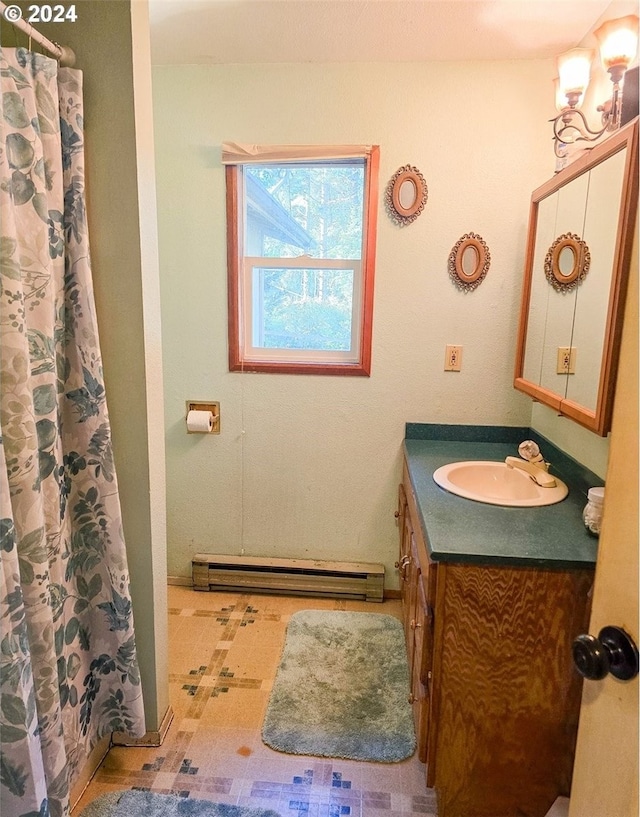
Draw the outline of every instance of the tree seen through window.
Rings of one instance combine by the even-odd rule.
[[[245,239],[245,255],[272,259],[292,259],[307,255],[314,259],[359,261],[362,256],[363,222],[364,161],[352,160],[348,163],[253,165],[246,166],[247,183],[251,178],[261,186],[261,201],[253,207],[248,203]],[[332,350],[349,350],[351,345],[354,285],[355,270],[346,263],[339,269],[323,267],[316,262],[313,267],[283,265],[279,268],[257,266],[253,268],[253,345],[264,348]]]

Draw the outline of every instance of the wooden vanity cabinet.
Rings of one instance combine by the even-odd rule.
[[[397,515],[400,533],[400,552],[398,564],[404,628],[411,682],[410,701],[413,707],[419,759],[426,763],[429,720],[429,698],[433,633],[433,615],[429,590],[429,582],[431,578],[430,566],[420,532],[414,527],[412,515],[408,511],[408,504],[404,486],[399,485],[399,503]]]
[[[578,634],[587,630],[593,569],[546,569],[534,567],[493,566],[432,561],[424,537],[406,466],[399,496],[400,557],[399,562],[405,630],[412,681],[411,693],[420,760],[426,763],[426,783],[437,790],[439,817],[544,817],[558,795],[569,795],[582,683],[572,663],[571,644]]]
[[[399,559],[396,563],[399,573],[401,600],[402,598],[403,623],[408,657],[410,667],[414,649],[414,635],[411,621],[417,595],[418,566],[414,556],[413,535],[411,520],[407,511],[407,501],[404,486],[399,485],[399,502],[397,515],[399,531]]]

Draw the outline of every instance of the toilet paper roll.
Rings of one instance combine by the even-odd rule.
[[[187,428],[190,433],[211,433],[213,425],[213,414],[211,411],[197,410],[189,410],[187,417]]]

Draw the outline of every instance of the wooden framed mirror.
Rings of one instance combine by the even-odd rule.
[[[413,222],[423,210],[427,201],[428,191],[425,179],[418,169],[409,165],[402,167],[397,171],[389,182],[386,189],[385,198],[388,211],[391,217],[397,224],[404,225]]]
[[[482,237],[474,233],[468,233],[461,237],[451,250],[448,261],[448,268],[450,276],[458,288],[464,291],[473,291],[484,279],[489,269],[491,257],[488,247]]]
[[[610,427],[624,305],[638,201],[638,122],[637,118],[532,192],[514,380],[514,387],[603,437]]]

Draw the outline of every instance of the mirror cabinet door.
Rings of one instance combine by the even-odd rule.
[[[637,157],[638,124],[635,120],[562,171],[532,194],[526,262],[514,384],[516,388],[602,435],[608,432],[626,286],[638,200]]]
[[[621,150],[606,161],[591,170],[589,174],[589,193],[585,215],[584,239],[589,248],[591,258],[589,273],[576,290],[576,305],[571,344],[576,350],[575,374],[567,376],[567,398],[595,412],[598,401],[600,362],[604,360],[607,328],[607,308],[612,282],[615,258],[617,230],[627,150]],[[612,206],[602,206],[602,202],[611,202]]]
[[[573,287],[564,291],[558,291],[546,280],[549,297],[549,306],[546,325],[547,330],[541,382],[543,387],[566,397],[569,375],[563,372],[558,373],[558,352],[560,348],[572,347],[573,321],[576,309],[577,288]],[[555,194],[558,198],[554,233],[551,241],[544,250],[545,256],[559,236],[569,233],[583,237],[584,219],[586,209],[589,175],[585,174],[570,184],[563,187]],[[592,364],[590,368],[592,374],[596,368]]]
[[[538,218],[531,284],[531,295],[529,311],[529,330],[525,355],[524,376],[529,380],[561,398],[566,397],[569,376],[563,372],[558,373],[558,349],[572,346],[571,341],[576,300],[576,288],[558,291],[552,287],[545,274],[545,260],[556,238],[566,233],[582,235],[588,185],[588,174],[541,200],[538,206]]]

